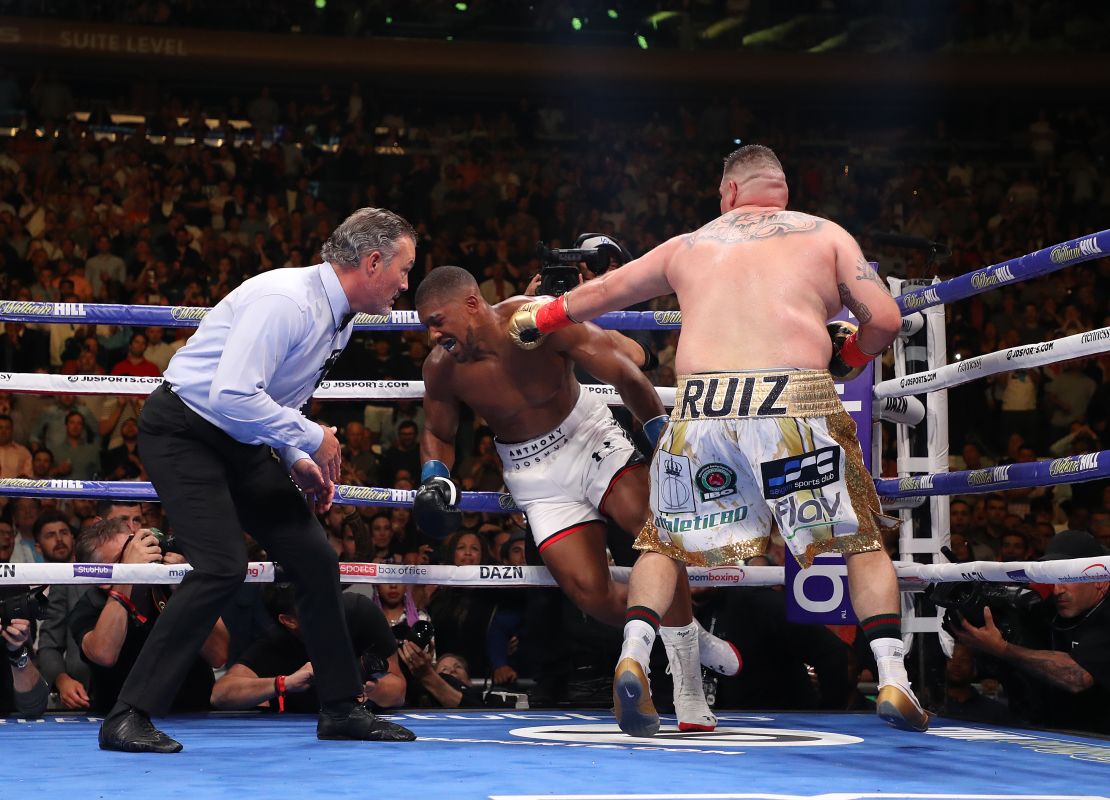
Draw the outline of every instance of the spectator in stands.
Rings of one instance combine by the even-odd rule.
[[[32,464],[32,456],[30,450],[17,442],[13,441],[14,425],[12,417],[6,414],[0,414],[0,478],[7,478],[30,477],[33,471]]]
[[[12,525],[15,533],[15,542],[10,560],[15,563],[41,563],[45,561],[43,554],[39,551],[35,542],[33,526],[41,511],[41,503],[38,499],[23,497],[12,498],[10,505]]]
[[[4,517],[0,516],[0,563],[6,563],[10,562],[15,543],[15,532],[13,526]]]
[[[146,480],[146,474],[139,455],[138,446],[138,428],[137,419],[129,418],[120,423],[120,431],[123,443],[116,447],[104,451],[101,460],[101,476],[103,480],[117,481],[122,480]]]
[[[33,526],[33,531],[36,545],[43,556],[44,561],[48,563],[68,563],[74,561],[74,535],[67,516],[63,513],[54,509],[48,509],[39,514]]]
[[[84,416],[79,411],[71,411],[66,417],[65,422],[67,436],[53,451],[58,462],[55,470],[58,476],[81,480],[92,480],[100,471],[100,451],[91,432],[87,430]]]
[[[406,470],[410,476],[419,474],[420,468],[420,457],[417,424],[411,420],[404,420],[397,427],[397,440],[383,452],[381,466],[381,477],[391,485],[400,470]]]
[[[101,301],[105,296],[111,282],[118,286],[122,287],[127,279],[126,264],[123,259],[111,251],[111,239],[106,235],[101,235],[96,238],[95,247],[96,253],[85,262],[85,276],[90,284],[94,297]]]
[[[320,703],[313,686],[313,669],[301,635],[293,585],[278,584],[268,588],[266,595],[267,608],[280,627],[250,646],[214,685],[211,698],[214,708],[226,710],[255,708],[265,703],[270,709],[300,713],[316,713]],[[359,657],[365,683],[363,700],[381,708],[391,708],[403,704],[407,683],[401,671],[397,655],[397,644],[382,611],[370,598],[360,594],[346,593],[343,598],[344,611],[355,652]]]
[[[142,333],[135,333],[131,336],[127,355],[113,366],[111,375],[142,377],[156,377],[161,375],[159,368],[144,356],[148,343],[146,336]]]
[[[100,423],[95,412],[76,395],[68,394],[56,394],[52,399],[52,403],[39,414],[32,426],[32,444],[44,446],[54,452],[57,461],[61,447],[69,436],[67,418],[71,412],[76,411],[84,417],[86,431],[98,431]]]
[[[159,375],[164,371],[170,359],[178,348],[171,343],[164,341],[165,329],[157,326],[149,326],[144,330],[147,338],[147,345],[143,356],[157,367]]]
[[[372,451],[370,432],[361,422],[351,421],[345,427],[344,466],[350,466],[354,482],[359,485],[370,486],[375,486],[379,485],[381,459]]]

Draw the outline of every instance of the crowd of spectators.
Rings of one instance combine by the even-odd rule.
[[[567,247],[583,231],[607,233],[636,255],[717,215],[720,159],[738,141],[756,139],[777,148],[792,184],[791,207],[834,219],[856,235],[882,274],[917,279],[960,274],[1099,229],[1110,211],[1110,182],[1102,176],[1102,153],[1110,142],[1110,116],[1085,106],[981,116],[977,127],[940,115],[931,129],[874,129],[840,117],[799,127],[787,111],[747,108],[739,101],[687,101],[668,110],[628,107],[586,116],[570,101],[489,100],[478,112],[428,114],[413,103],[390,106],[352,86],[300,101],[262,87],[245,103],[229,95],[213,106],[173,99],[147,111],[147,122],[105,136],[70,116],[74,95],[58,75],[0,77],[31,124],[0,142],[0,297],[13,300],[211,306],[253,274],[316,263],[320,246],[335,225],[357,206],[385,206],[409,218],[420,236],[412,286],[432,266],[455,263],[471,271],[491,304],[523,291],[540,268],[535,242]],[[403,641],[399,659],[422,702],[469,702],[458,673],[503,684],[534,677],[548,700],[589,699],[592,680],[609,672],[620,638],[539,590],[520,593],[417,586],[407,591],[382,586],[375,597],[392,622],[430,617],[450,681],[438,680],[427,653]],[[1101,450],[1109,438],[1110,356],[1003,373],[951,392],[952,468],[975,468]],[[145,480],[135,424],[143,401],[134,397],[12,394],[0,392],[0,477]],[[1110,260],[1103,258],[948,307],[950,360],[1106,326]],[[1038,557],[1055,531],[1086,529],[1110,546],[1110,489],[1098,482],[951,499],[952,548],[958,557],[1019,560]],[[462,530],[442,545],[422,538],[406,509],[349,509],[336,506],[321,521],[343,560],[456,564],[523,564],[528,539],[522,517],[464,513]],[[192,328],[6,323],[0,341],[0,372],[159,376]],[[343,432],[344,483],[412,489],[418,473],[422,410],[417,402],[311,403],[309,414]],[[88,501],[4,500],[0,515],[0,560],[72,562],[75,538],[100,520]],[[829,664],[820,680],[769,661],[766,674],[789,677],[780,694],[722,682],[721,702],[796,704],[800,684],[826,708],[861,703],[851,684],[831,678],[864,668],[867,657],[843,630],[789,651],[794,666]],[[417,332],[357,334],[329,377],[418,380],[430,343]],[[783,633],[742,628],[743,608],[777,609],[783,601],[770,590],[718,590],[698,597],[698,612],[756,651]],[[464,490],[502,489],[497,451],[480,419],[463,418],[455,476]],[[924,252],[878,245],[876,232],[897,232],[943,244],[952,257],[929,264]],[[658,333],[646,340],[658,357],[653,383],[673,387],[676,334]],[[81,707],[80,692],[54,672],[53,687],[65,707]],[[257,629],[229,620],[231,658]],[[149,504],[143,522],[165,529],[157,505]],[[628,564],[628,543],[613,542],[614,559]],[[239,135],[228,121],[241,116],[250,126]],[[243,606],[257,613],[261,599],[247,596]],[[781,541],[766,563],[783,563]],[[562,689],[550,670],[562,658]],[[661,298],[652,308],[674,309],[673,298]]]

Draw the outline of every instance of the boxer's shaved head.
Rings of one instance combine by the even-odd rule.
[[[725,157],[723,173],[727,175],[734,172],[738,174],[753,172],[773,172],[784,173],[781,163],[773,151],[766,146],[754,144],[742,146]]]
[[[746,145],[729,154],[725,160],[720,190],[722,214],[742,206],[758,206],[786,208],[789,196],[785,175],[780,161],[771,149],[762,145]]]
[[[456,266],[439,266],[430,271],[417,288],[415,296],[415,304],[417,308],[432,302],[440,302],[444,300],[456,298],[468,294],[479,294],[479,289],[476,279],[466,270]]]

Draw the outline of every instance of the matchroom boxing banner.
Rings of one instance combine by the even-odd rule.
[[[789,622],[816,624],[854,624],[858,621],[852,609],[848,589],[846,565],[843,557],[837,554],[828,554],[817,557],[809,569],[802,571],[788,550],[785,555],[786,618]],[[874,363],[868,365],[860,376],[845,384],[836,384],[846,409],[855,422],[865,464],[870,470],[872,437],[872,395]]]

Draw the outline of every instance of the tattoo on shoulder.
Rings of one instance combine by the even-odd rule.
[[[841,282],[837,284],[841,303],[855,315],[861,324],[865,324],[871,321],[872,315],[868,307],[852,295],[848,284]]]
[[[719,218],[685,237],[686,247],[692,247],[700,241],[708,240],[731,243],[779,237],[799,233],[807,233],[816,230],[822,225],[823,221],[817,218],[796,212],[781,211],[777,212],[757,212],[740,214]]]
[[[887,285],[872,267],[868,261],[861,255],[857,262],[857,274],[855,279],[858,281],[870,281],[881,287],[885,291],[889,291]]]

